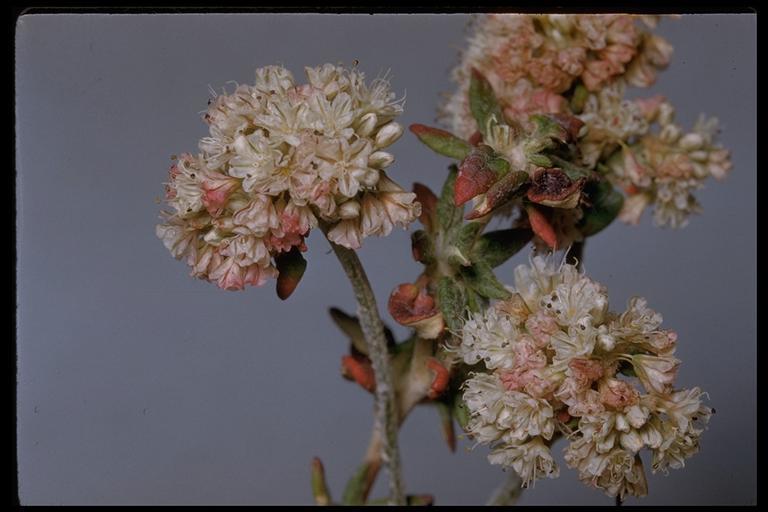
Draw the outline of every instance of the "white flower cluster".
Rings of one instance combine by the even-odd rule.
[[[625,222],[636,224],[647,205],[654,205],[654,220],[657,225],[675,228],[686,226],[690,215],[702,211],[693,193],[710,177],[723,181],[731,169],[730,152],[715,143],[718,126],[717,119],[701,116],[691,132],[685,133],[680,125],[674,122],[674,107],[660,98],[634,102],[641,105],[650,128],[653,124],[658,125],[658,130],[653,132],[649,129],[634,143],[624,146],[623,151],[607,161],[611,179],[624,188],[629,194],[620,217]]]
[[[234,92],[217,96],[210,104],[204,119],[210,126],[210,135],[199,142],[200,155],[183,154],[171,168],[166,198],[173,210],[156,232],[175,258],[184,259],[192,268],[192,275],[214,281],[224,289],[242,289],[246,284],[259,285],[277,274],[272,258],[295,247],[305,251],[304,239],[312,228],[324,222],[329,240],[348,248],[359,248],[364,237],[388,235],[395,225],[407,226],[421,213],[414,194],[405,191],[383,172],[395,159],[386,149],[400,137],[404,129],[393,120],[402,112],[402,102],[396,101],[387,80],[381,77],[366,85],[362,72],[330,64],[305,69],[309,83],[297,86],[291,73],[278,65],[257,69],[254,85],[239,85]]]
[[[481,365],[485,370],[475,372],[465,383],[463,398],[471,416],[466,430],[479,443],[491,445],[490,462],[514,468],[526,487],[538,478],[558,476],[558,469],[549,449],[560,434],[570,441],[564,458],[569,466],[578,470],[580,479],[612,496],[646,495],[647,487],[639,451],[645,447],[653,452],[653,472],[682,467],[684,460],[697,452],[700,436],[712,410],[702,404],[703,393],[699,389],[673,390],[673,382],[680,362],[674,357],[676,333],[659,328],[663,317],[647,307],[645,299],[631,298],[627,310],[620,314],[609,312],[606,288],[578,272],[574,265],[555,266],[538,256],[515,270],[515,292],[512,297],[470,318],[463,327],[458,354],[467,365]]]
[[[624,98],[626,86],[623,82],[617,81],[594,94],[590,94],[580,115],[576,116],[587,126],[585,135],[579,142],[582,164],[589,168],[594,168],[600,160],[609,155],[622,144],[635,138],[647,134],[650,124],[644,113],[640,103]]]

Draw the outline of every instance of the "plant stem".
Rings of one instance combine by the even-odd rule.
[[[356,252],[328,241],[351,282],[358,305],[358,317],[366,342],[375,377],[375,428],[382,432],[380,453],[382,462],[388,468],[389,478],[390,504],[399,505],[406,505],[401,478],[399,452],[397,443],[398,427],[398,416],[386,338],[382,322],[379,316],[375,298],[364,270]]]
[[[506,480],[496,489],[486,505],[489,506],[496,506],[513,505],[519,498],[522,493],[522,480],[514,470],[509,470]]]

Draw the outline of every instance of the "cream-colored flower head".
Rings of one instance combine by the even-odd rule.
[[[731,170],[730,152],[715,142],[718,129],[717,119],[701,116],[691,132],[685,133],[680,125],[674,122],[674,107],[658,98],[634,102],[641,105],[648,120],[659,127],[656,131],[647,130],[636,142],[623,145],[623,149],[608,160],[609,178],[625,189],[629,194],[619,218],[626,222],[636,224],[647,206],[654,205],[654,221],[657,225],[678,228],[686,225],[691,214],[699,213],[701,208],[694,194],[710,176],[722,181]]]
[[[239,85],[232,93],[220,95],[213,99],[204,117],[210,128],[210,135],[200,140],[198,155],[183,154],[171,168],[166,198],[173,211],[167,213],[165,222],[157,227],[157,234],[175,257],[186,260],[195,276],[216,282],[223,289],[242,289],[246,284],[259,285],[277,274],[274,257],[293,248],[305,250],[304,239],[320,221],[327,226],[329,240],[349,248],[359,248],[365,236],[386,236],[396,224],[405,227],[421,213],[414,196],[390,179],[384,171],[395,159],[386,149],[400,137],[404,129],[394,120],[402,111],[402,101],[397,101],[385,77],[366,83],[362,72],[330,64],[305,69],[308,83],[296,84],[290,71],[277,65],[257,69],[254,85]]]
[[[621,144],[647,133],[650,125],[639,102],[625,99],[625,83],[618,81],[589,96],[579,117],[586,125],[585,135],[580,141],[582,164],[589,168],[594,168],[598,162],[615,151]]]
[[[527,265],[517,266],[512,297],[468,318],[462,330],[458,356],[478,370],[464,383],[463,400],[471,415],[466,428],[473,440],[491,446],[490,463],[511,467],[520,474],[525,487],[540,477],[556,477],[559,473],[549,449],[558,432],[569,440],[565,458],[567,465],[578,470],[580,479],[612,496],[646,495],[647,485],[639,451],[647,448],[653,453],[653,471],[679,467],[698,450],[700,436],[712,411],[701,403],[704,394],[699,389],[675,390],[673,386],[679,362],[674,356],[676,333],[660,328],[662,316],[648,308],[645,299],[633,298],[621,315],[609,311],[607,289],[566,263],[557,267],[538,255]]]
[[[452,74],[459,87],[443,108],[442,115],[458,136],[469,137],[477,129],[470,113],[467,98],[471,71],[474,67],[489,80],[510,118],[525,122],[529,113],[562,113],[569,108],[563,95],[576,83],[583,84],[588,91],[594,92],[619,79],[633,85],[646,87],[654,82],[657,71],[668,64],[672,49],[664,39],[645,30],[635,21],[639,18],[649,26],[655,24],[657,18],[626,15],[541,15],[495,14],[477,18],[460,64]]]

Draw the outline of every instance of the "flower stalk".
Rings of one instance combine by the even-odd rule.
[[[374,295],[362,264],[355,251],[346,248],[329,241],[333,250],[352,285],[358,306],[358,318],[365,338],[375,377],[375,429],[381,433],[380,457],[389,474],[389,503],[395,505],[405,505],[400,466],[400,456],[397,442],[398,426],[398,415],[386,338]],[[327,235],[325,224],[320,226]]]

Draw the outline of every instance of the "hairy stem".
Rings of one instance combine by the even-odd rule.
[[[375,377],[375,429],[382,433],[381,440],[380,457],[389,474],[389,495],[390,504],[399,505],[406,505],[401,478],[399,449],[397,444],[398,426],[399,422],[386,339],[382,322],[379,316],[376,301],[363,267],[355,251],[343,247],[329,241],[334,252],[351,282],[358,305],[358,317],[366,342]]]
[[[509,470],[507,478],[494,492],[488,501],[486,505],[491,506],[496,506],[513,505],[519,498],[522,493],[522,480],[514,470]]]

